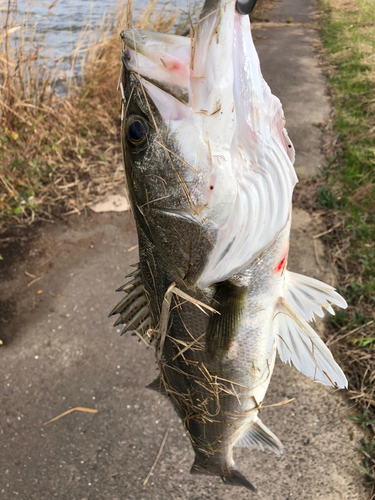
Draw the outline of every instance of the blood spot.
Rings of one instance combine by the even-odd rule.
[[[289,148],[293,147],[289,144],[288,147]]]
[[[167,59],[166,65],[164,61],[163,60],[163,64],[165,64],[168,70],[179,70],[182,68],[182,64],[177,60],[172,58],[168,60]]]
[[[285,266],[287,257],[287,254],[285,254],[283,258],[280,262],[275,268],[274,271],[277,273],[281,271],[282,271]]]
[[[214,188],[214,186],[212,185],[210,185],[210,190],[213,190]]]

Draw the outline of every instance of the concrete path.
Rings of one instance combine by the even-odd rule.
[[[136,236],[130,214],[91,214],[62,224],[34,227],[32,241],[19,248],[15,256],[3,251],[0,338],[5,342],[0,351],[1,404],[0,409],[0,498],[6,500],[22,499],[49,500],[151,500],[180,499],[239,500],[256,497],[244,489],[225,487],[219,479],[189,475],[193,454],[180,422],[167,401],[143,387],[157,375],[152,353],[130,336],[121,338],[106,315],[119,298],[111,291],[122,284],[130,265],[137,261]],[[342,392],[336,393],[313,383],[288,366],[277,363],[266,401],[270,405],[292,397],[296,400],[286,406],[264,409],[262,420],[285,444],[284,456],[238,449],[235,456],[238,467],[258,488],[258,500],[364,500],[368,498],[359,469],[361,458],[357,450],[362,433],[349,419],[351,412]],[[273,21],[271,26],[254,30],[264,74],[273,91],[283,101],[289,130],[297,151],[297,171],[304,176],[315,173],[324,160],[320,152],[320,130],[313,124],[323,120],[329,112],[328,100],[324,97],[325,83],[311,49],[317,35],[310,25],[315,5],[309,0],[282,0],[268,17]],[[316,250],[321,269],[317,265],[311,236],[321,229],[308,213],[298,210],[294,212],[290,265],[292,270],[329,281],[333,279],[324,260],[324,250],[319,244]],[[99,410],[97,414],[74,412],[47,426],[42,424],[72,407],[85,407]],[[166,430],[168,435],[164,450],[146,487],[142,485],[154,461]],[[277,25],[291,16],[300,25]],[[43,278],[28,287],[33,278],[24,273]]]

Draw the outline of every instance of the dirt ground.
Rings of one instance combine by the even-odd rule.
[[[14,235],[17,246],[10,240],[3,242],[0,276],[2,287],[0,302],[0,359],[1,401],[0,412],[0,497],[5,499],[118,500],[184,499],[237,500],[253,496],[244,489],[227,487],[217,478],[189,475],[194,454],[180,422],[169,403],[162,397],[143,388],[157,375],[152,353],[130,336],[121,337],[107,316],[119,297],[112,291],[124,283],[124,276],[137,260],[135,228],[130,213],[90,214],[50,224],[33,225],[27,233]],[[264,409],[261,420],[284,442],[285,450],[282,456],[245,450],[235,451],[237,466],[258,488],[258,500],[283,500],[294,498],[301,500],[364,500],[368,498],[360,469],[361,457],[358,451],[362,431],[348,419],[353,412],[342,391],[335,392],[308,380],[294,369],[277,363],[265,404],[296,398],[289,405]],[[325,82],[312,49],[317,35],[312,26],[315,6],[313,0],[281,0],[267,16],[272,22],[255,28],[254,35],[265,78],[283,103],[289,132],[297,151],[296,169],[300,177],[314,176],[325,161],[321,153],[321,132],[317,125],[329,115],[329,103],[325,95]],[[325,251],[318,238],[314,247],[312,236],[320,232],[319,218],[297,208],[293,215],[289,269],[334,284],[334,271],[325,259]],[[168,437],[160,459],[147,485],[141,485],[154,461],[166,430]],[[97,413],[74,412],[48,425],[42,424],[72,407],[96,409]],[[292,17],[296,24],[284,22]]]

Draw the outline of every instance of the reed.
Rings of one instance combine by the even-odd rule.
[[[31,9],[21,15],[14,0],[0,0],[0,24],[5,28],[0,38],[0,232],[13,225],[28,225],[35,220],[51,219],[57,215],[66,215],[80,212],[110,191],[123,185],[124,179],[119,143],[119,96],[116,91],[120,68],[121,45],[119,35],[126,22],[126,2],[122,1],[102,21],[94,30],[89,27],[80,33],[77,44],[67,60],[57,60],[51,66],[51,50],[47,45],[45,37],[39,35],[30,15]],[[176,30],[183,31],[189,24],[189,17],[181,12],[172,12],[167,4],[162,8],[157,8],[157,0],[152,0],[135,23],[137,27],[169,32]],[[49,7],[54,8],[58,0]]]

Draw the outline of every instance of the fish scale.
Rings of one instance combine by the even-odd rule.
[[[148,387],[166,396],[177,411],[196,453],[191,473],[220,476],[226,484],[242,486],[254,491],[254,485],[237,470],[233,456],[234,446],[282,453],[282,443],[257,417],[270,383],[277,351],[283,362],[291,364],[313,380],[337,388],[347,387],[347,380],[328,349],[308,323],[334,305],[345,308],[347,303],[330,285],[287,271],[292,194],[297,178],[293,167],[294,149],[286,131],[282,106],[263,79],[251,35],[249,18],[235,11],[235,2],[226,0],[207,0],[191,39],[141,30],[129,30],[121,34],[124,44],[121,84],[123,91],[121,136],[127,187],[138,234],[140,261],[130,285],[119,288],[128,294],[111,313],[121,315],[116,323],[125,323],[124,331],[132,328],[154,350],[159,375]],[[245,1],[238,10],[250,8],[252,3]]]

